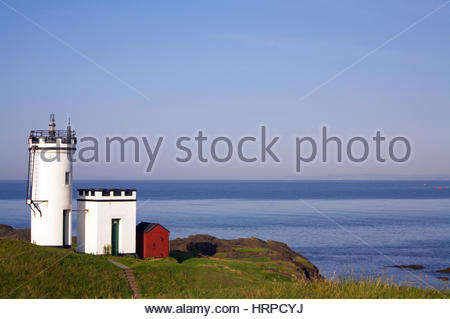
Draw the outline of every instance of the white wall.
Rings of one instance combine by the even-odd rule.
[[[38,205],[42,213],[35,209],[31,209],[31,242],[38,245],[49,246],[63,246],[63,210],[69,210],[69,217],[70,221],[68,225],[69,229],[66,244],[70,245],[72,235],[71,231],[72,201],[72,179],[71,177],[68,185],[65,182],[65,173],[70,171],[70,176],[72,177],[72,163],[67,154],[74,151],[60,150],[48,150],[48,148],[60,147],[65,148],[71,144],[62,144],[61,138],[57,138],[55,143],[46,143],[42,137],[37,144],[29,142],[29,146],[35,145],[39,147],[35,156],[32,200]],[[41,160],[41,154],[43,151],[44,157],[48,160]]]
[[[77,217],[77,251],[85,253],[97,254],[97,242],[98,234],[97,227],[98,229],[97,221],[98,211],[96,202],[91,202],[77,201],[78,216]]]
[[[87,209],[87,212],[78,212],[78,224],[77,231],[78,233],[77,250],[81,252],[93,254],[103,254],[105,246],[111,245],[111,228],[112,219],[120,219],[119,224],[119,254],[135,254],[136,224],[136,195],[134,190],[132,196],[102,196],[100,191],[97,190],[94,196],[90,195],[86,195],[78,196],[78,209],[81,210]]]

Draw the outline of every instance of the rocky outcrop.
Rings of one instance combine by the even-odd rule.
[[[189,253],[194,255],[207,256],[218,256],[227,258],[240,259],[256,257],[266,257],[274,261],[282,261],[291,264],[295,270],[294,272],[286,275],[294,276],[298,279],[316,280],[323,279],[319,272],[319,269],[315,266],[304,256],[292,250],[285,243],[270,240],[266,241],[254,237],[250,238],[243,238],[228,240],[221,239],[208,235],[195,235],[185,238],[179,238],[170,241],[170,247],[173,254],[180,253]],[[281,272],[268,267],[268,271]]]
[[[8,225],[0,224],[0,238],[4,238],[17,239],[21,240],[30,241],[30,229],[15,229],[12,227]]]
[[[442,273],[450,273],[450,267],[447,268],[439,270],[435,271],[437,272]]]
[[[421,265],[394,265],[395,268],[408,269],[412,269],[417,270],[424,269],[425,267]]]
[[[30,242],[31,238],[31,233],[30,229],[15,229],[12,227],[8,225],[2,224],[0,224],[0,238],[5,238],[22,240]],[[72,242],[76,244],[76,236],[72,236]]]

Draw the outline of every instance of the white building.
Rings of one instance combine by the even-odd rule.
[[[72,211],[72,157],[76,149],[76,143],[75,132],[71,130],[70,123],[65,130],[55,130],[54,116],[52,113],[48,130],[41,130],[31,131],[28,139],[29,163],[26,203],[31,207],[31,242],[38,245],[47,246],[70,246],[72,237],[71,221]]]
[[[112,255],[127,254],[134,254],[136,245],[136,190],[126,189],[79,189],[77,203],[78,208],[77,229],[77,251],[92,254],[102,254],[111,253]]]

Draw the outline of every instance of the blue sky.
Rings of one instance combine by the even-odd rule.
[[[300,98],[444,3],[436,0],[391,1],[137,1],[132,3],[124,1],[22,1],[0,0],[0,107],[1,179],[26,179],[27,159],[26,140],[29,130],[46,128],[49,113],[55,113],[59,128],[63,127],[66,116],[70,115],[78,136],[145,136],[154,142],[158,136],[164,136],[164,142],[152,173],[145,173],[146,163],[105,163],[75,164],[74,178],[141,179],[232,179],[421,178],[450,178],[450,4],[437,11],[305,99]],[[408,137],[414,147],[411,160],[401,165],[390,162],[380,165],[371,160],[361,164],[312,162],[299,176],[294,169],[295,137],[311,136],[318,138],[321,125],[327,125],[331,134],[347,139],[356,136],[371,137],[380,129],[388,139],[399,135]],[[175,138],[182,135],[194,136],[201,128],[209,137],[226,136],[235,141],[246,134],[258,137],[261,124],[268,126],[269,135],[281,136],[276,148],[282,162],[243,164],[236,159],[226,164],[190,162],[182,165],[173,160],[179,153],[175,148]]]

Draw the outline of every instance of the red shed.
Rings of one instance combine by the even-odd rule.
[[[159,224],[154,223],[140,222],[136,227],[136,252],[140,258],[161,257],[168,257],[169,253],[169,231],[165,228]]]

